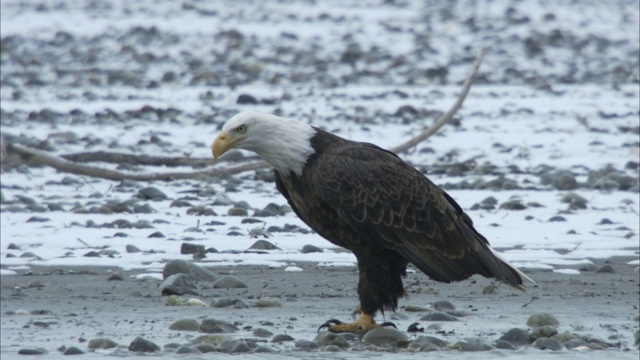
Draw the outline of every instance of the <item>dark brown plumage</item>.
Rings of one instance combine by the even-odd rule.
[[[301,176],[276,172],[276,185],[299,217],[322,236],[335,244],[351,250],[357,258],[360,276],[358,291],[363,312],[372,314],[379,310],[397,308],[398,300],[404,293],[402,278],[406,273],[406,264],[411,263],[434,280],[444,282],[463,280],[474,274],[492,277],[515,286],[522,285],[523,280],[516,270],[496,257],[489,248],[487,240],[475,230],[471,220],[452,198],[418,171],[393,154],[374,145],[349,141],[316,128],[317,134],[310,140],[315,153],[309,157]]]

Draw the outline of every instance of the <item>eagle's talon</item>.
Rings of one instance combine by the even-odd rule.
[[[318,328],[318,332],[326,328],[329,331],[331,331],[331,327],[334,325],[338,325],[343,323],[339,320],[335,319],[330,319],[328,320]]]

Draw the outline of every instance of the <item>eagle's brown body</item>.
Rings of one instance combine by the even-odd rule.
[[[301,176],[276,172],[276,185],[299,217],[320,235],[335,244],[351,250],[358,260],[360,278],[358,288],[362,311],[371,314],[386,308],[395,309],[404,291],[402,281],[407,265],[411,263],[434,280],[444,282],[462,280],[476,274],[495,278],[515,286],[522,285],[522,279],[513,268],[493,255],[485,238],[475,230],[471,220],[454,200],[419,172],[392,153],[370,144],[349,141],[316,128],[317,134],[310,140],[315,153],[308,159]]]
[[[364,332],[380,326],[373,321],[376,312],[397,308],[398,300],[404,293],[402,279],[410,262],[434,280],[444,282],[463,280],[475,274],[493,278],[522,289],[523,279],[531,280],[514,267],[499,258],[490,248],[487,240],[475,230],[472,221],[452,198],[418,171],[390,152],[371,144],[350,141],[298,121],[254,112],[243,112],[229,119],[212,145],[213,155],[217,158],[232,148],[253,151],[275,168],[276,187],[285,197],[297,215],[320,235],[335,244],[351,250],[357,258],[359,273],[358,293],[360,301],[360,316],[355,322],[347,324],[332,319],[322,326],[336,332]]]

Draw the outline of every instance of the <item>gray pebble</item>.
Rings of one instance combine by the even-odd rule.
[[[253,330],[253,336],[260,337],[270,337],[274,334],[272,332],[266,329],[262,328],[258,328]]]
[[[274,353],[278,352],[274,349],[266,346],[258,346],[252,351],[255,353]]]
[[[123,281],[124,279],[122,274],[118,272],[116,272],[112,274],[106,279],[109,281]]]
[[[548,222],[564,222],[568,221],[562,216],[557,215],[550,217],[548,220]]]
[[[527,208],[526,205],[524,205],[520,199],[513,199],[515,200],[510,200],[501,204],[499,209],[512,210],[523,210]]]
[[[212,300],[211,307],[218,308],[233,307],[237,309],[241,309],[248,308],[248,305],[241,300],[242,299],[234,298],[216,298]]]
[[[546,337],[550,338],[553,336],[558,334],[558,330],[554,327],[549,325],[544,325],[534,328],[529,334],[531,342],[540,338]]]
[[[532,346],[542,350],[550,350],[555,351],[562,350],[564,346],[563,345],[563,344],[558,341],[554,339],[546,338],[538,338],[533,344],[532,342]]]
[[[162,349],[158,345],[151,341],[138,336],[131,343],[128,348],[130,351],[137,352],[152,352],[159,351]]]
[[[205,246],[200,244],[194,244],[185,242],[181,244],[180,254],[187,254],[204,253],[205,251]]]
[[[193,278],[189,275],[183,273],[179,273],[170,276],[163,280],[159,287],[161,294],[165,296],[172,295],[182,295],[187,294],[198,295],[196,286]]]
[[[582,339],[578,338],[574,338],[564,342],[565,347],[569,349],[572,349],[581,346],[585,346],[587,343]]]
[[[127,244],[125,248],[127,253],[137,253],[142,251],[134,245],[128,244]]]
[[[248,213],[247,209],[235,206],[235,207],[230,208],[227,212],[227,215],[232,216],[246,216],[249,214]]]
[[[310,253],[319,253],[324,251],[322,249],[318,247],[313,245],[307,244],[306,246],[305,244],[301,250],[301,253],[305,254]]]
[[[602,266],[595,271],[598,273],[615,273],[615,270],[609,265],[604,265]]]
[[[289,341],[294,341],[295,339],[291,336],[287,334],[277,334],[279,335],[275,335],[271,340],[271,342],[277,343],[281,343]]]
[[[559,324],[558,320],[552,315],[548,313],[537,313],[530,316],[527,321],[527,325],[531,327],[537,327],[541,326],[548,325],[555,327],[557,327]]]
[[[411,342],[419,345],[419,349],[424,347],[429,346],[436,348],[443,348],[447,346],[447,344],[445,341],[435,337],[423,335]]]
[[[390,327],[381,327],[370,330],[362,337],[362,342],[366,344],[381,346],[389,345],[393,346],[397,346],[398,342],[404,342],[408,341],[407,336],[403,333],[394,328]]]
[[[166,278],[172,275],[182,273],[189,275],[196,281],[201,281],[201,280],[214,282],[218,280],[218,276],[212,272],[194,263],[183,260],[177,259],[169,261],[164,267],[163,270],[163,278],[167,279]]]
[[[212,209],[208,207],[206,207],[202,205],[196,205],[186,210],[187,215],[206,216],[217,216],[217,213]]]
[[[444,301],[438,301],[431,304],[431,306],[435,309],[439,311],[451,311],[455,310],[455,307],[451,302],[442,300]]]
[[[79,348],[74,346],[71,346],[64,350],[63,355],[78,355],[86,353],[80,349]]]
[[[154,187],[150,186],[151,187],[146,187],[139,190],[137,194],[137,198],[138,197],[145,200],[153,200],[155,201],[168,199],[167,195],[158,189]]]
[[[515,345],[525,345],[530,344],[530,338],[528,330],[516,328],[512,328],[500,337],[500,341],[501,340],[507,341]]]
[[[281,249],[268,241],[264,240],[258,240],[248,249],[251,250],[281,250]]]
[[[236,277],[231,275],[226,275],[217,280],[213,285],[213,288],[249,288],[246,284]]]
[[[267,297],[263,297],[258,300],[254,305],[256,307],[260,308],[277,307],[281,307],[282,305],[280,301],[274,298]]]
[[[26,221],[27,223],[34,222],[46,222],[50,221],[50,219],[45,217],[33,216]]]
[[[453,347],[462,351],[472,352],[479,351],[488,351],[494,348],[485,342],[481,339],[469,339],[471,340],[458,342]]]
[[[165,238],[165,236],[162,232],[156,231],[148,236],[148,238]]]
[[[97,338],[89,341],[87,347],[92,350],[99,349],[107,349],[112,348],[118,346],[118,343],[110,339],[106,338]]]
[[[300,339],[302,340],[298,340],[295,342],[295,346],[296,350],[303,351],[313,351],[318,349],[319,345],[315,342],[307,340],[304,340]]]
[[[224,350],[229,350],[225,352],[232,353],[244,353],[251,352],[252,350],[250,346],[244,341],[235,340],[231,340],[229,344],[225,346],[224,344],[220,347]]]
[[[453,316],[449,315],[445,313],[435,311],[428,314],[420,318],[420,320],[425,321],[458,321],[458,319]]]
[[[509,342],[504,340],[497,340],[494,345],[496,349],[511,350],[516,350],[517,348],[516,346]]]
[[[569,210],[573,210],[586,209],[587,207],[588,200],[581,196],[575,193],[571,192],[564,194],[561,199],[562,204],[563,203],[567,203],[569,208]]]
[[[211,318],[205,318],[202,322],[200,326],[200,332],[209,333],[231,333],[240,330],[234,325],[224,321]]]
[[[343,348],[340,347],[335,345],[327,345],[329,346],[324,346],[321,350],[321,351],[326,352],[340,352],[344,351]]]
[[[215,345],[207,343],[201,343],[193,346],[195,348],[202,353],[216,352],[218,349]]]
[[[176,321],[170,325],[169,329],[171,330],[180,331],[199,331],[200,327],[200,323],[197,320],[193,319],[182,319]]]
[[[202,353],[200,350],[195,347],[187,346],[181,346],[174,352],[177,354],[198,354]]]
[[[18,350],[18,354],[21,355],[42,355],[49,354],[47,350],[43,348],[23,348]]]

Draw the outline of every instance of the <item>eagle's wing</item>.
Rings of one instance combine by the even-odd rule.
[[[518,271],[495,256],[484,237],[475,230],[471,220],[454,200],[422,174],[391,153],[369,144],[358,144],[326,153],[317,161],[312,178],[314,189],[322,199],[338,212],[341,218],[366,241],[374,245],[394,250],[435,280],[447,282],[465,279],[476,273],[489,277],[493,277],[515,286],[523,283]]]

